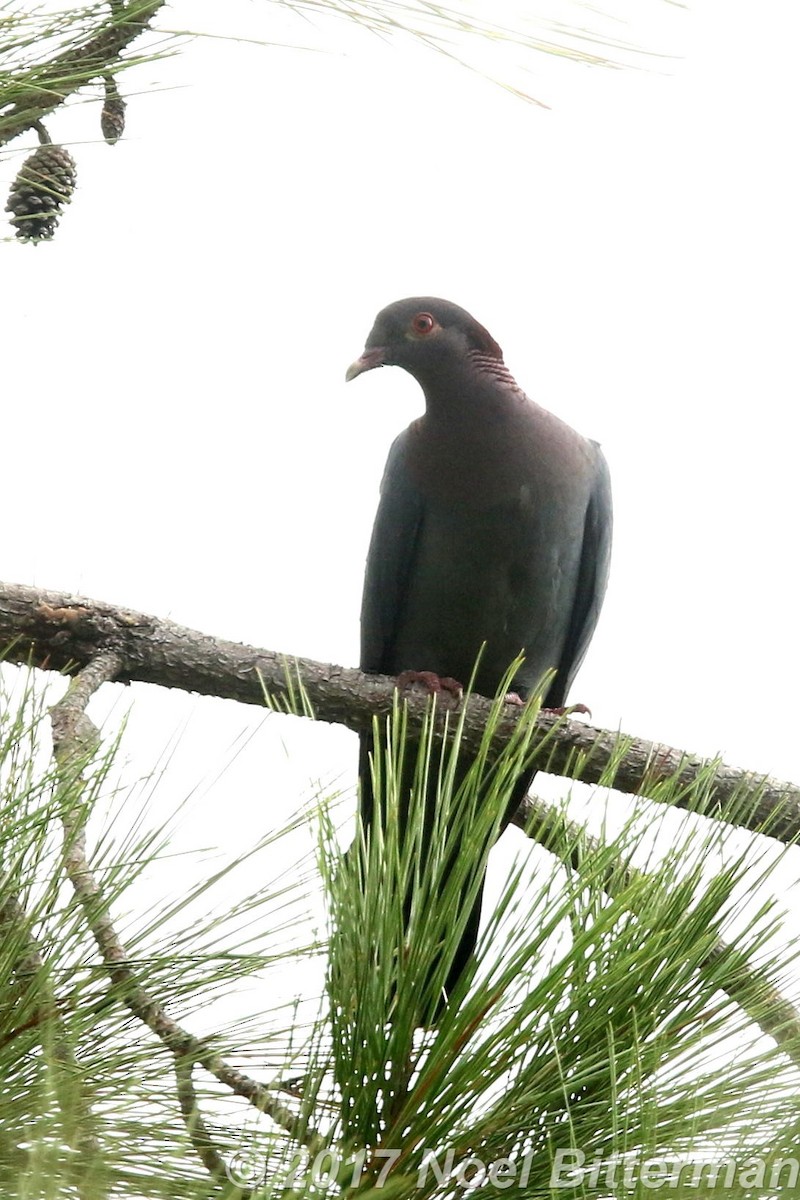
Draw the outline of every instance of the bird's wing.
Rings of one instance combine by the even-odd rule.
[[[381,494],[367,558],[361,612],[361,668],[367,672],[392,673],[394,669],[392,659],[397,630],[405,599],[424,512],[423,499],[411,480],[406,463],[407,430],[395,439],[390,450],[381,485]]]
[[[607,583],[610,559],[612,527],[612,503],[610,477],[606,461],[598,444],[592,443],[596,451],[596,476],[587,506],[577,587],[568,629],[556,676],[545,700],[547,706],[556,707],[564,704],[570,685],[582,662],[597,623]]]

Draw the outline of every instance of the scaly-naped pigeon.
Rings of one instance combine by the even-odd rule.
[[[505,366],[501,349],[484,327],[462,308],[441,299],[420,296],[395,302],[379,312],[363,353],[347,370],[347,380],[380,366],[393,365],[406,369],[422,387],[427,410],[393,442],[388,458],[366,566],[361,619],[361,666],[364,671],[394,675],[418,671],[469,682],[483,645],[474,688],[493,697],[512,661],[522,652],[526,658],[511,687],[522,698],[551,670],[557,671],[543,702],[548,707],[562,706],[595,629],[606,586],[610,552],[612,509],[608,469],[600,448],[527,397]],[[445,993],[451,993],[474,949],[480,913],[480,893],[446,977]],[[362,738],[360,818],[368,826],[375,811],[368,757],[370,739]],[[505,821],[510,819],[528,789],[532,773],[526,774],[509,797]]]

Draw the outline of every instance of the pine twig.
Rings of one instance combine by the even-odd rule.
[[[743,961],[737,950],[719,938],[704,960],[703,966],[717,970],[724,967],[719,986],[766,1035],[770,1036],[796,1066],[800,1067],[800,1015],[794,1005],[779,993],[763,972]],[[585,854],[594,855],[602,849],[602,842],[586,832],[579,824],[568,819],[551,804],[536,796],[527,795],[511,822],[579,873],[582,869]],[[647,878],[647,873],[622,863],[612,863],[602,886],[609,898],[621,894],[633,884]]]
[[[192,1075],[194,1063],[191,1058],[176,1052],[175,1056],[175,1067],[178,1101],[190,1141],[201,1162],[213,1179],[221,1179],[225,1177],[225,1160],[215,1145],[201,1112],[198,1101]]]
[[[37,71],[36,81],[20,87],[21,95],[0,118],[0,147],[35,125],[37,121],[60,106],[69,96],[94,79],[103,75],[126,47],[146,30],[165,0],[130,0],[127,4],[115,3],[110,22],[105,24],[83,43],[57,55]]]
[[[55,1095],[67,1117],[67,1106],[63,1104],[64,1097],[69,1097],[69,1108],[78,1108],[78,1121],[64,1120],[65,1137],[76,1156],[73,1181],[79,1198],[83,1196],[83,1177],[92,1173],[92,1165],[100,1157],[100,1144],[92,1128],[93,1114],[85,1092],[83,1069],[72,1048],[49,974],[45,970],[45,963],[39,944],[30,932],[28,918],[18,898],[8,894],[0,906],[0,935],[7,944],[14,930],[23,930],[24,948],[13,966],[17,994],[22,997],[34,977],[38,1001],[31,1016],[9,1032],[2,1041],[6,1042],[32,1028],[53,1029],[53,1037],[51,1042],[55,1077]],[[13,995],[6,997],[6,1002],[13,1000]]]
[[[228,1064],[203,1041],[196,1038],[170,1017],[161,1004],[139,980],[114,926],[100,887],[88,862],[85,827],[72,816],[63,817],[65,840],[64,861],[66,871],[107,969],[109,977],[131,1013],[148,1026],[176,1059],[201,1065],[234,1093],[246,1100],[314,1153],[323,1146],[322,1138],[300,1121],[263,1086]],[[79,671],[64,696],[51,710],[55,759],[61,776],[61,786],[66,790],[85,787],[83,769],[99,743],[99,732],[84,712],[88,702],[101,685],[117,677],[123,660],[118,652],[107,650],[98,653]]]

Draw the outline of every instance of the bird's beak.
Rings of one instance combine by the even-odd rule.
[[[374,368],[384,365],[385,359],[385,347],[376,347],[369,349],[365,349],[364,353],[350,365],[346,372],[345,378],[348,383],[359,375]]]

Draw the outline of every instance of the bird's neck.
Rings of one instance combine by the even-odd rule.
[[[484,371],[473,370],[445,381],[431,380],[425,383],[426,413],[410,426],[408,450],[410,471],[420,491],[428,500],[456,507],[484,508],[515,499],[528,479],[530,442],[538,433],[538,407],[526,397],[500,359],[492,358]]]
[[[518,393],[522,391],[502,359],[494,355],[477,350],[470,350],[467,356],[470,370],[482,380],[495,384],[500,383]]]
[[[486,417],[493,411],[500,411],[515,403],[524,394],[501,358],[473,349],[455,369],[451,363],[440,372],[433,372],[417,379],[425,394],[427,416],[435,423],[439,418],[448,420],[470,418],[471,410]]]

